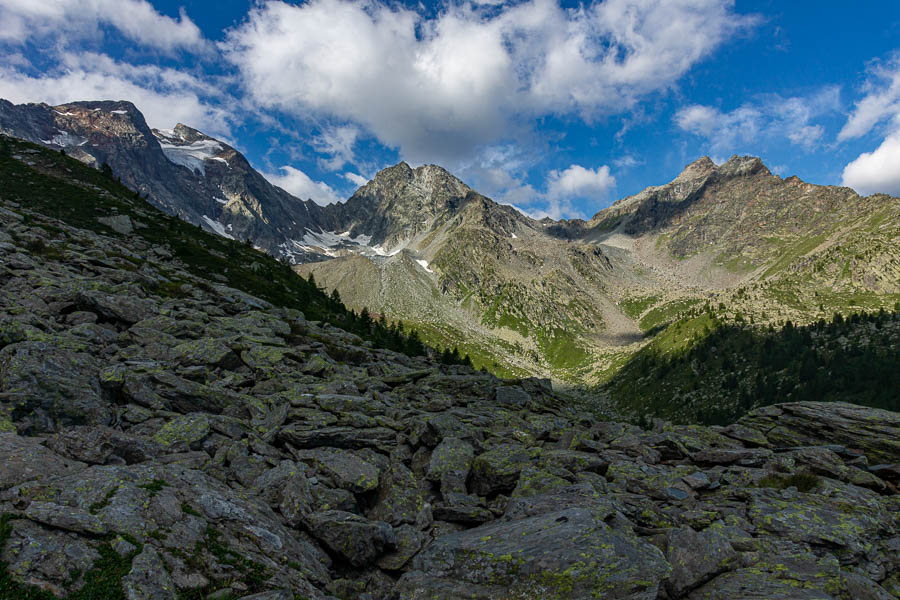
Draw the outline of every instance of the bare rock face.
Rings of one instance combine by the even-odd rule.
[[[0,264],[0,569],[7,597],[27,597],[37,588],[58,596],[107,597],[109,589],[128,598],[228,597],[386,600],[523,598],[584,599],[812,598],[838,600],[896,595],[900,565],[900,503],[896,488],[898,415],[837,403],[785,403],[752,413],[735,425],[718,429],[657,423],[653,432],[625,423],[597,421],[593,414],[565,404],[543,381],[524,379],[514,385],[473,369],[384,350],[321,321],[309,320],[281,291],[235,279],[234,287],[209,283],[207,265],[239,269],[226,255],[243,247],[197,231],[193,248],[204,260],[159,251],[156,262],[140,261],[166,242],[138,228],[126,237],[79,213],[62,220],[46,201],[18,202],[0,185],[0,227],[9,255],[24,258]],[[119,206],[150,221],[163,215],[123,193]],[[39,255],[28,241],[48,230],[55,251]],[[22,167],[15,172],[39,190],[46,181],[39,171]],[[36,149],[28,160],[59,160],[59,155]]]
[[[14,105],[0,98],[0,133],[59,149],[98,169],[105,163],[124,184],[163,210],[220,235],[240,240],[248,240],[274,254],[297,258],[305,255],[292,242],[302,240],[308,231],[335,230],[340,227],[340,217],[328,215],[314,202],[296,198],[270,183],[250,165],[243,155],[227,145],[181,123],[170,130],[151,130],[138,109],[131,102],[87,101],[51,107],[45,104]],[[112,215],[100,221],[121,233],[130,232],[134,225],[121,216]]]

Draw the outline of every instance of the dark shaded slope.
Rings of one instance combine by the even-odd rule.
[[[609,392],[619,409],[646,417],[657,417],[688,423],[721,424],[730,423],[755,408],[787,401],[840,401],[900,412],[900,309],[899,305],[894,312],[858,313],[845,317],[838,314],[829,323],[823,320],[800,328],[789,322],[779,329],[718,321],[711,311],[698,317],[670,325],[672,336],[681,328],[695,328],[694,338],[685,349],[667,349],[663,343],[653,343],[638,352],[608,385]],[[660,341],[668,337],[664,331]]]

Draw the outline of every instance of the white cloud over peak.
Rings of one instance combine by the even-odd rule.
[[[851,187],[861,194],[866,195],[879,192],[896,196],[900,196],[900,131],[887,137],[876,150],[861,155],[845,167],[842,178],[843,185]]]
[[[251,11],[246,21],[231,31],[221,49],[239,70],[244,88],[252,102],[306,119],[316,116],[356,123],[409,160],[448,163],[473,155],[478,147],[508,139],[529,128],[529,119],[552,114],[577,114],[586,119],[625,112],[643,96],[671,88],[686,71],[734,33],[753,24],[756,20],[733,13],[733,0],[608,0],[568,10],[553,0],[527,0],[519,4],[485,7],[469,3],[451,3],[435,18],[425,18],[417,12],[377,0],[311,0],[301,5],[266,0]]]
[[[285,190],[296,197],[304,200],[309,199],[322,206],[338,202],[342,200],[334,189],[325,183],[312,180],[307,174],[300,170],[290,166],[283,166],[279,168],[280,173],[263,173],[266,179],[271,183]]]
[[[838,87],[829,86],[810,96],[786,98],[776,94],[767,95],[754,102],[745,104],[731,111],[724,112],[717,108],[704,105],[693,105],[684,107],[677,112],[674,119],[677,126],[682,130],[707,139],[712,150],[717,152],[732,151],[741,145],[783,137],[787,138],[790,142],[810,151],[820,143],[824,134],[824,126],[812,123],[818,117],[838,110],[840,106],[840,91]]]
[[[0,97],[15,103],[38,102],[57,104],[80,100],[129,100],[135,103],[144,115],[151,127],[168,128],[181,121],[209,134],[226,137],[230,134],[234,101],[221,93],[215,85],[178,70],[149,65],[134,65],[118,62],[105,55],[92,53],[64,54],[59,67],[37,75],[31,75],[9,66],[0,66]]]
[[[127,38],[144,46],[167,52],[178,49],[203,50],[211,47],[197,26],[182,10],[177,20],[161,14],[146,0],[0,0],[0,42],[22,43],[33,38],[52,38],[55,43],[64,44],[69,38],[78,39],[99,38],[99,25],[112,26]]]
[[[343,178],[359,187],[363,186],[367,184],[369,180],[365,177],[359,174],[352,172],[347,172],[342,174]]]

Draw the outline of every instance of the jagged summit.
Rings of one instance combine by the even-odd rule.
[[[717,168],[717,172],[720,176],[731,177],[749,176],[758,174],[771,175],[770,171],[759,157],[734,155],[725,163]]]
[[[707,156],[703,156],[686,166],[682,172],[676,177],[673,183],[679,183],[707,176],[716,171],[717,167],[715,163]]]

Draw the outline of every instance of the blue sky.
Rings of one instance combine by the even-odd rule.
[[[168,128],[180,121],[233,144],[272,180],[298,195],[323,203],[345,199],[377,170],[403,160],[444,165],[482,193],[537,216],[587,217],[619,198],[673,179],[687,163],[705,154],[719,162],[734,154],[760,155],[775,173],[822,184],[850,185],[863,193],[883,192],[900,195],[900,3],[863,1],[851,7],[838,1],[617,0],[580,4],[543,0],[521,2],[385,3],[380,0],[312,0],[304,3],[177,0],[0,0],[0,96],[15,102],[127,99],[137,104],[153,127]]]

